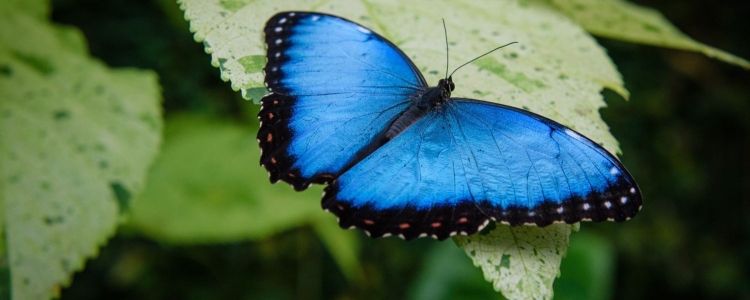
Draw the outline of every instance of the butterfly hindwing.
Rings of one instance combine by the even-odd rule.
[[[479,101],[453,98],[418,121],[411,127],[354,166],[326,188],[322,206],[337,215],[341,226],[364,228],[371,236],[400,235],[408,239],[423,235],[444,239],[454,234],[471,234],[481,229],[490,219],[512,225],[531,224],[546,226],[553,222],[573,223],[583,220],[604,220],[623,221],[635,215],[641,207],[641,197],[637,185],[625,169],[612,155],[595,143],[566,127],[541,116],[510,107]]]
[[[363,148],[370,146],[395,117],[405,109],[416,95],[427,87],[422,75],[399,49],[379,35],[361,26],[341,18],[325,14],[298,12],[289,12],[276,15],[268,21],[264,30],[267,49],[267,63],[264,69],[266,86],[271,93],[262,98],[260,115],[261,125],[257,136],[262,150],[261,163],[268,170],[271,181],[284,180],[298,189],[304,189],[311,183],[329,182],[357,160]]]

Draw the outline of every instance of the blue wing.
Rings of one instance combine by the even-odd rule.
[[[544,117],[511,107],[467,99],[451,99],[443,105],[435,108],[415,124],[347,171],[326,188],[322,206],[337,215],[341,227],[360,227],[373,237],[399,235],[407,239],[428,235],[442,240],[454,234],[473,234],[492,220],[512,225],[531,224],[546,226],[553,222],[573,223],[583,220],[601,221],[606,220],[623,221],[635,215],[641,207],[641,196],[636,183],[619,161],[597,144],[566,127]]]
[[[262,152],[261,163],[269,172],[270,179],[274,182],[280,179],[290,183],[298,190],[306,188],[309,184],[329,182],[367,153],[380,146],[382,132],[409,104],[413,98],[427,88],[423,77],[406,55],[384,38],[360,25],[338,17],[319,13],[288,12],[275,15],[266,23],[267,64],[264,69],[266,87],[272,92],[261,100],[262,107],[258,117],[261,121],[258,137]]]

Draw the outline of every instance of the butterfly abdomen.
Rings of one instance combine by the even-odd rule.
[[[389,127],[386,133],[388,140],[392,139],[415,123],[427,114],[429,111],[450,98],[450,85],[453,81],[440,80],[438,86],[429,88],[411,103],[409,107],[400,115],[396,117]]]
[[[427,114],[428,110],[424,110],[415,105],[411,105],[407,110],[396,118],[390,125],[386,134],[386,137],[390,140],[392,139],[415,123]]]

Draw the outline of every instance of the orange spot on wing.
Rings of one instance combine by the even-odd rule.
[[[463,217],[459,219],[458,222],[461,223],[467,223],[468,221],[469,220],[465,217]]]
[[[273,138],[271,133],[270,132],[267,136],[267,142],[272,142]]]
[[[374,221],[370,220],[364,220],[364,223],[367,225],[373,225],[374,223]]]
[[[403,223],[399,225],[399,228],[402,229],[406,229],[410,228],[410,224],[406,223]]]
[[[434,228],[437,228],[441,226],[441,223],[439,222],[435,222],[430,225]]]

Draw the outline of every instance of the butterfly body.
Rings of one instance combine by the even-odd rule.
[[[450,77],[440,80],[436,87],[428,87],[422,75],[404,53],[386,39],[356,23],[331,15],[301,12],[287,12],[275,15],[267,23],[265,30],[268,49],[265,82],[271,93],[261,100],[259,142],[262,150],[261,163],[268,171],[272,182],[283,180],[299,191],[314,183],[327,184],[322,202],[323,208],[335,214],[343,228],[360,228],[373,237],[396,235],[408,239],[429,235],[441,240],[456,234],[473,234],[492,221],[513,225],[531,224],[543,227],[554,222],[603,221],[623,221],[634,216],[642,206],[638,186],[619,161],[595,143],[561,124],[535,114],[511,107],[472,99],[450,98],[455,86]]]

